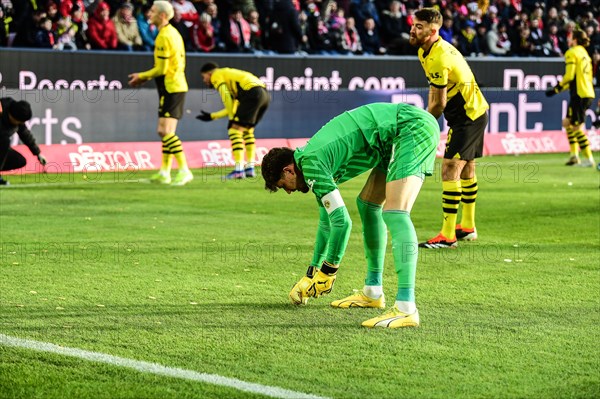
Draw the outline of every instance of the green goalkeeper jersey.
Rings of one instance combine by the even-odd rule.
[[[320,207],[320,220],[312,266],[318,266],[324,260],[338,265],[344,253],[348,241],[351,223],[347,210],[338,189],[338,185],[376,167],[387,173],[387,181],[399,179],[412,175],[422,176],[431,174],[439,133],[437,122],[427,111],[411,105],[403,104],[373,103],[345,112],[331,120],[316,133],[304,147],[296,149],[294,156],[297,167],[302,171],[305,181],[316,197]]]

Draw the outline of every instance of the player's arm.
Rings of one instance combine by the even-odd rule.
[[[152,69],[142,72],[129,75],[129,85],[135,87],[140,85],[151,79],[165,75],[168,69],[170,56],[170,47],[168,41],[159,37],[156,41],[155,45],[154,60],[154,66]]]
[[[447,89],[445,85],[441,87],[433,84],[431,84],[429,89],[428,106],[428,111],[437,119],[442,115],[447,103]]]
[[[37,144],[35,139],[28,128],[24,124],[19,126],[17,133],[21,142],[27,146],[33,155],[39,156],[41,151]]]
[[[211,114],[212,119],[218,119],[226,116],[230,119],[233,119],[234,113],[234,100],[232,95],[229,89],[225,83],[222,83],[216,88],[219,93],[221,98],[224,105],[224,109]]]
[[[319,267],[326,258],[328,247],[328,243],[330,235],[331,229],[330,221],[329,216],[326,210],[323,206],[319,206],[319,221],[317,230],[315,246],[314,247],[313,258],[309,266]]]
[[[314,253],[313,260],[318,256],[322,259],[321,252],[325,254],[324,261],[328,262],[336,267],[340,264],[345,252],[349,239],[352,223],[347,209],[338,189],[337,189],[323,196],[320,200],[327,215],[329,224],[329,232],[327,232],[325,222],[319,224],[319,229],[317,233],[317,240]],[[328,236],[326,244],[318,242]]]
[[[571,53],[567,52],[565,56],[566,68],[565,72],[561,81],[555,86],[546,90],[546,95],[550,97],[563,91],[569,88],[570,83],[575,79],[576,62],[575,58]]]

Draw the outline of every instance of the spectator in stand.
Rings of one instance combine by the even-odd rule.
[[[52,21],[47,17],[40,22],[40,26],[36,34],[35,41],[36,47],[41,48],[53,49],[56,48],[56,37],[54,32],[52,29]]]
[[[388,53],[392,55],[401,55],[406,53],[406,49],[410,35],[406,26],[405,19],[401,11],[401,3],[397,0],[392,0],[389,5],[389,10],[384,10],[381,16],[381,38],[383,43],[388,50]]]
[[[228,52],[236,53],[245,52],[253,52],[253,50],[250,43],[251,33],[250,25],[248,23],[243,17],[241,10],[235,9],[233,8],[228,21],[229,25],[228,34],[225,39],[226,47]]]
[[[564,25],[564,29],[559,30],[559,45],[561,50],[563,54],[570,48],[570,44],[572,40],[574,31],[576,26],[575,22],[569,21]]]
[[[387,52],[386,48],[382,46],[374,18],[367,18],[364,22],[364,31],[361,37],[361,41],[363,49],[364,54],[369,55],[382,55]]]
[[[309,28],[308,16],[305,11],[301,11],[298,15],[298,20],[300,29],[301,37],[300,42],[298,48],[299,52],[308,54],[313,52],[310,47],[309,42],[310,26]]]
[[[482,23],[476,26],[476,38],[475,38],[478,47],[478,51],[477,55],[486,55],[491,54],[486,39],[488,31],[485,25]]]
[[[53,1],[49,1],[46,7],[47,17],[51,20],[53,25],[53,29],[55,28],[61,15],[58,11],[58,7],[57,4]]]
[[[57,39],[57,44],[56,49],[61,50],[75,51],[78,49],[75,40],[76,35],[77,31],[77,26],[72,23],[70,16],[65,17],[61,17],[58,22],[58,25],[56,33]]]
[[[89,20],[87,34],[92,48],[98,50],[113,50],[117,48],[118,41],[115,26],[113,22],[110,18],[110,8],[108,4],[104,2],[100,2],[96,8],[93,15]]]
[[[2,5],[0,3],[0,47],[6,47],[8,44],[8,28],[5,17],[4,9]]]
[[[142,39],[142,45],[145,51],[154,51],[155,41],[158,34],[158,28],[150,22],[150,12],[151,4],[143,5],[136,17],[138,27],[140,35]]]
[[[88,27],[87,22],[87,15],[84,11],[84,9],[79,7],[76,3],[71,10],[71,19],[73,23],[77,28],[75,36],[75,44],[79,50],[88,50],[92,48],[88,40],[87,35],[87,31]]]
[[[215,47],[214,31],[211,23],[212,19],[211,16],[206,13],[202,13],[199,18],[200,22],[194,29],[193,34],[193,40],[195,49],[200,52],[211,52]]]
[[[192,0],[192,2],[197,11],[197,12],[200,17],[202,13],[206,12],[209,5],[214,3],[214,0]]]
[[[186,26],[191,32],[193,26],[199,23],[199,16],[197,10],[191,2],[187,0],[173,0],[172,2],[173,8],[181,14],[181,18]]]
[[[507,26],[504,22],[500,22],[500,23],[492,25],[492,28],[488,32],[486,38],[488,47],[491,55],[500,56],[507,56],[511,54],[511,43],[508,36],[507,31]]]
[[[256,10],[252,10],[248,16],[248,22],[250,26],[251,32],[250,44],[253,49],[262,51],[264,49],[262,41],[262,31],[259,20],[259,15]]]
[[[496,25],[500,22],[500,18],[498,16],[498,10],[496,6],[493,5],[488,8],[488,12],[482,18],[482,23],[486,26],[488,33],[492,28],[492,26],[496,24]]]
[[[326,55],[336,55],[335,45],[330,34],[329,29],[325,23],[321,18],[315,19],[316,25],[311,32],[310,46],[314,50],[315,54]]]
[[[546,34],[542,28],[542,23],[541,19],[535,17],[530,20],[530,29],[531,31],[530,36],[534,47],[533,54],[534,56],[541,57],[556,56],[556,54],[550,50],[552,47]]]
[[[222,25],[218,15],[218,8],[215,3],[211,3],[206,7],[206,12],[211,18],[211,24],[213,28],[213,35],[215,43],[215,51],[225,51],[225,44],[222,38],[221,34],[222,30],[221,27]]]
[[[360,36],[357,29],[356,30],[355,21],[353,17],[346,18],[346,24],[344,34],[344,49],[350,54],[359,55],[363,53],[362,44],[360,40]]]
[[[454,19],[446,17],[443,20],[443,24],[439,31],[439,34],[442,39],[450,43],[454,46],[458,48],[458,41],[456,36],[454,32]]]
[[[133,5],[128,2],[124,2],[121,6],[113,18],[113,22],[117,33],[118,45],[118,49],[126,51],[142,50],[142,39],[138,27],[137,22],[133,15]]]
[[[514,55],[521,57],[528,57],[533,56],[534,45],[531,41],[530,36],[530,29],[526,26],[519,29],[519,35],[517,43],[512,46]]]
[[[14,16],[13,21],[16,28],[16,35],[12,46],[19,47],[35,47],[35,38],[41,19],[46,17],[46,11],[40,8],[36,9],[35,10],[32,3],[28,1],[19,1],[12,5]],[[8,10],[5,6],[4,10],[7,16],[8,14]]]
[[[81,9],[85,9],[85,6],[83,0],[61,0],[60,3],[59,10],[59,14],[63,17],[71,16],[74,6],[78,6]]]
[[[270,49],[280,54],[292,54],[296,53],[298,46],[302,41],[302,33],[297,12],[293,5],[291,0],[274,0],[273,9],[269,20],[269,24],[265,27],[265,31],[268,31],[269,37],[268,42]],[[310,43],[310,35],[308,35],[308,40]],[[309,27],[311,23],[309,19]]]
[[[191,33],[187,26],[186,26],[185,22],[182,18],[181,13],[174,7],[174,17],[170,20],[170,24],[179,32],[182,37],[184,43],[184,47],[186,52],[195,50],[194,49]]]
[[[548,27],[552,24],[555,24],[557,27],[561,25],[561,21],[559,20],[557,8],[555,7],[550,7],[548,10],[547,14],[545,17],[543,26]]]
[[[481,52],[480,51],[477,39],[477,34],[475,28],[475,22],[471,20],[467,20],[463,28],[458,36],[458,49],[462,55],[467,56],[474,56]]]
[[[355,18],[356,22],[359,32],[364,38],[365,28],[365,23],[367,19],[371,18],[377,27],[381,26],[378,12],[374,4],[371,0],[352,0],[351,7],[351,15]],[[364,48],[366,44],[363,40]]]
[[[558,27],[553,21],[548,25],[548,36],[549,48],[552,54],[556,56],[561,56],[563,55],[562,51],[560,47],[560,40],[558,32]]]
[[[597,25],[593,23],[589,23],[584,29],[590,41],[590,43],[587,49],[591,57],[595,52],[600,52],[600,35]]]

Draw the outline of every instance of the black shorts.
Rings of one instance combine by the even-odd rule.
[[[262,118],[270,103],[270,97],[268,91],[262,87],[254,87],[246,91],[240,90],[238,96],[239,104],[233,119],[233,122],[246,127],[254,127]]]
[[[180,119],[183,115],[184,104],[185,100],[186,92],[168,93],[165,88],[158,84],[157,83],[158,88],[159,98],[159,103],[158,114],[159,118],[169,118]]]
[[[444,156],[445,159],[459,159],[468,161],[482,156],[485,130],[488,122],[488,115],[485,113],[474,121],[468,120],[458,125],[451,127],[449,131]]]
[[[25,157],[17,151],[11,148],[8,139],[0,141],[0,171],[7,171],[21,168],[25,166],[27,162]]]
[[[585,112],[591,105],[594,99],[590,98],[582,98],[578,96],[571,96],[567,112],[567,117],[569,120],[571,125],[576,126],[581,124],[585,122]]]

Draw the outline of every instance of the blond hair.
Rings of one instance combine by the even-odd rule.
[[[167,17],[168,20],[172,19],[174,15],[174,10],[172,4],[168,1],[160,0],[156,0],[158,1],[154,1],[153,5],[155,6],[158,13],[165,13]]]

